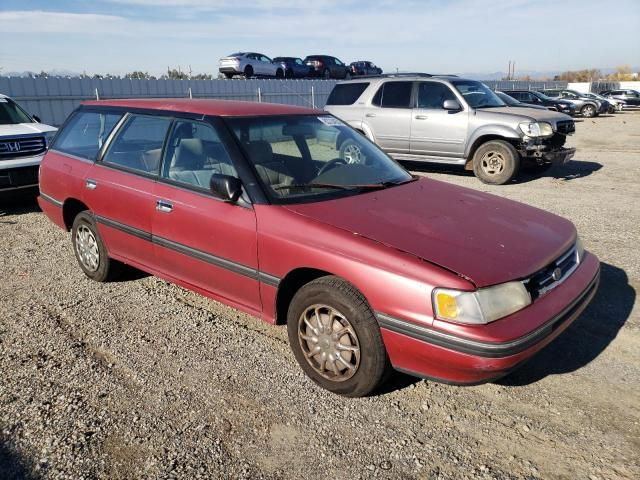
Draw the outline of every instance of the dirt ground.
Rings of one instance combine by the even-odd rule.
[[[565,166],[552,168],[541,177],[525,176],[516,184],[490,188],[466,173],[420,169],[420,174],[525,202],[569,218],[576,224],[585,245],[602,260],[602,281],[595,300],[573,326],[521,369],[496,383],[472,387],[449,386],[396,374],[381,393],[366,399],[344,399],[318,388],[302,374],[289,350],[284,327],[274,327],[161,280],[132,271],[117,282],[99,285],[86,279],[75,262],[68,235],[49,222],[30,198],[4,199],[0,209],[0,478],[401,478],[640,479],[640,316],[636,291],[640,286],[640,256],[636,248],[640,235],[640,117],[639,111],[581,121],[569,143],[578,148],[577,157]]]

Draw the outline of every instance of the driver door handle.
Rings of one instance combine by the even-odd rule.
[[[416,114],[415,119],[420,120],[424,120],[428,119],[428,116],[426,115],[417,115]]]
[[[371,118],[376,116],[376,114],[374,113],[368,113],[364,115],[366,116],[364,117],[368,117]]]
[[[157,210],[164,213],[169,213],[171,212],[173,207],[172,204],[164,200],[158,200],[156,203],[156,210]]]

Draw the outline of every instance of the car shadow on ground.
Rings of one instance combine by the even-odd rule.
[[[600,355],[611,343],[630,316],[636,297],[635,289],[630,285],[625,271],[608,263],[601,263],[601,276],[599,288],[591,303],[574,323],[556,339],[513,373],[495,382],[505,386],[522,386],[534,383],[550,375],[569,373],[584,367]]]
[[[11,215],[19,215],[41,211],[37,203],[37,190],[35,191],[29,191],[14,193],[7,193],[9,192],[0,193],[0,224],[5,223],[17,223],[14,221],[9,221],[2,218]]]
[[[36,478],[32,473],[30,462],[23,458],[8,446],[8,442],[6,442],[0,436],[0,475],[3,480],[22,480]]]
[[[553,166],[547,170],[543,171],[536,170],[535,167],[530,167],[524,166],[521,170],[519,175],[510,185],[526,183],[545,177],[549,177],[565,181],[586,177],[601,169],[603,165],[596,162],[577,160],[572,160],[566,164]],[[410,162],[403,162],[403,166],[413,172],[418,172],[426,174],[432,173],[439,174],[446,174],[464,177],[474,177],[473,172],[458,166],[438,165],[425,165],[424,163]]]

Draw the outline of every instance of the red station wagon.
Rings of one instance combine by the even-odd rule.
[[[70,116],[41,163],[39,205],[52,221],[71,233],[75,255],[86,276],[99,282],[111,279],[123,264],[131,265],[276,324],[286,323],[292,351],[305,373],[324,388],[348,396],[365,396],[382,383],[391,368],[417,376],[457,384],[475,384],[501,377],[543,348],[571,324],[594,296],[599,278],[599,261],[583,248],[572,223],[558,216],[512,201],[430,179],[413,177],[372,143],[333,116],[317,110],[278,105],[208,100],[150,99],[85,102]],[[347,153],[355,143],[363,154],[355,158]]]

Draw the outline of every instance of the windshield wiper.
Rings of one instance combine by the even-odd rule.
[[[350,188],[350,186],[346,186],[334,184],[314,183],[309,183],[307,184],[301,184],[279,185],[271,188],[274,190],[291,189],[318,188],[331,188],[335,189],[346,190]]]
[[[347,184],[343,185],[324,183],[293,184],[289,185],[280,185],[272,188],[273,190],[292,189],[317,188],[329,188],[343,190],[351,190],[355,189],[368,190],[372,190],[381,189],[417,180],[416,178],[412,178],[406,181],[388,181],[370,184]]]

